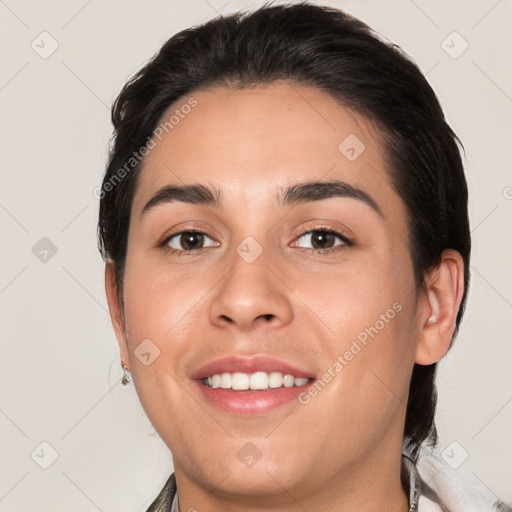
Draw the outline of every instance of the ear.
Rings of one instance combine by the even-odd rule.
[[[457,316],[464,292],[464,262],[461,255],[457,251],[450,249],[443,251],[440,264],[427,278],[426,286],[426,292],[422,297],[418,311],[420,338],[416,349],[415,362],[421,365],[429,365],[438,361],[445,355],[449,348],[455,328]]]
[[[120,302],[117,288],[115,280],[115,265],[112,260],[108,260],[105,267],[105,286],[107,299],[111,320],[120,350],[121,360],[121,365],[129,366],[129,353],[127,344],[126,331],[123,308]]]

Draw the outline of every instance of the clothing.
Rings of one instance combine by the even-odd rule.
[[[165,484],[163,488],[159,494],[149,507],[146,512],[179,512],[177,494],[176,482],[174,473],[172,473]]]
[[[499,500],[489,503],[494,498],[487,498],[463,482],[458,475],[443,462],[433,454],[427,454],[420,458],[419,465],[422,470],[421,475],[417,467],[408,455],[403,454],[401,478],[404,489],[409,494],[409,512],[512,512],[512,508]],[[178,496],[174,472],[168,479],[160,493],[150,506],[146,512],[180,512],[178,501]]]

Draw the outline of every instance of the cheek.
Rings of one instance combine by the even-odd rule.
[[[353,259],[348,259],[337,266],[316,267],[309,272],[305,268],[295,276],[289,275],[289,285],[304,306],[305,313],[309,311],[312,320],[319,319],[328,332],[328,338],[332,338],[334,343],[355,337],[377,323],[377,327],[382,331],[382,320],[387,324],[397,324],[394,317],[409,317],[413,307],[414,285],[412,270],[407,255],[373,251],[366,254],[356,254]],[[398,316],[397,309],[404,311]]]
[[[188,394],[183,392],[184,372],[181,364],[191,353],[191,342],[196,334],[199,313],[204,317],[204,311],[199,312],[198,305],[204,292],[200,285],[200,276],[179,275],[174,271],[162,268],[158,270],[134,264],[133,259],[131,266],[127,264],[124,289],[126,329],[132,374],[139,399],[155,429],[170,443],[187,436],[191,428],[186,424],[188,416],[181,412],[190,409],[191,405]],[[192,410],[194,414],[202,417],[202,411],[195,408],[192,401]]]
[[[185,271],[181,268],[177,270],[171,267],[153,266],[135,257],[131,262],[127,262],[124,287],[125,293],[125,307],[127,330],[133,344],[144,338],[159,340],[166,338],[173,338],[173,333],[181,331],[189,318],[196,315],[196,307],[201,301],[206,283],[202,273]]]
[[[184,287],[175,276],[172,281],[162,269],[158,272],[137,260],[127,261],[124,284],[124,299],[126,332],[132,375],[141,402],[152,422],[158,421],[168,414],[161,406],[163,402],[168,406],[179,403],[180,395],[175,379],[178,375],[179,363],[186,352],[187,346],[178,333],[182,330],[188,315],[193,316],[193,305],[200,297],[198,291],[194,293],[193,286],[189,287],[188,295],[184,294]],[[153,391],[159,390],[158,397]]]
[[[324,379],[333,392],[323,394],[325,398],[330,397],[333,410],[351,410],[361,418],[369,418],[380,413],[384,415],[406,401],[416,342],[415,321],[415,290],[412,269],[407,253],[379,258],[375,253],[367,262],[347,265],[347,270],[336,273],[316,273],[310,277],[303,277],[294,289],[304,304],[320,318],[324,337],[316,348],[318,357],[322,362]],[[354,400],[354,397],[364,397],[364,400]]]

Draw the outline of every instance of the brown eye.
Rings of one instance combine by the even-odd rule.
[[[204,233],[197,231],[183,231],[185,232],[178,233],[170,237],[167,242],[168,246],[177,251],[190,251],[203,249],[205,247],[214,246],[216,243]]]
[[[330,248],[334,246],[336,237],[333,233],[331,233],[324,231],[316,231],[312,233],[311,240],[313,248],[319,249]]]
[[[322,230],[311,230],[304,234],[297,240],[298,246],[303,246],[299,243],[306,244],[310,243],[310,247],[303,247],[314,250],[327,250],[332,249],[338,246],[351,245],[351,242],[343,235],[334,231]]]

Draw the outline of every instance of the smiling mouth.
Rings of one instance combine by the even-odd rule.
[[[303,377],[296,377],[291,374],[284,374],[280,372],[270,372],[258,371],[253,373],[236,372],[232,373],[227,372],[219,373],[201,379],[202,384],[213,389],[222,389],[236,391],[258,391],[305,386],[314,379]]]

